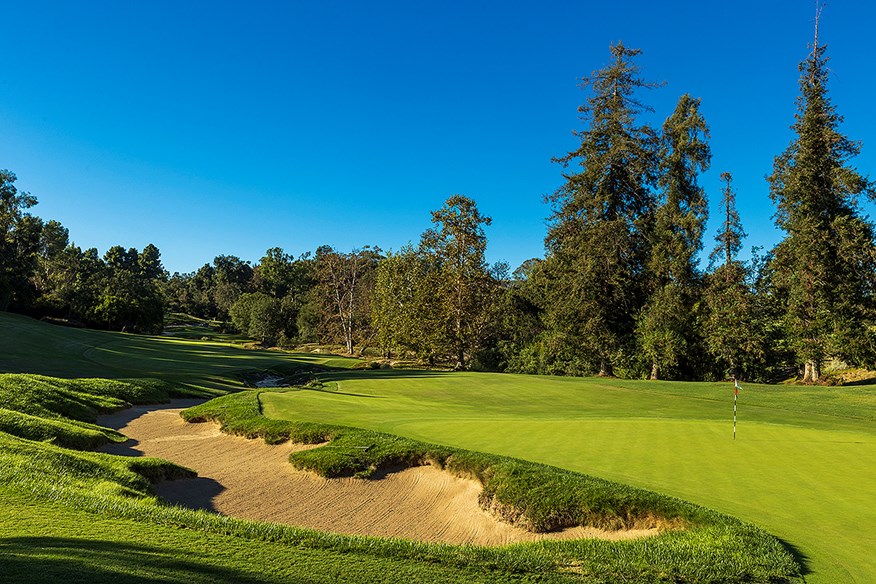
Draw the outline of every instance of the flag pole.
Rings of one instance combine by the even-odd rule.
[[[734,375],[733,382],[734,380],[734,396],[733,419],[733,440],[736,441],[736,433],[737,411],[737,401],[739,390],[741,389]]]

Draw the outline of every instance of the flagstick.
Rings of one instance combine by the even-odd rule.
[[[733,378],[734,384],[734,398],[733,421],[733,440],[736,441],[736,432],[737,410],[737,403],[738,395],[740,388],[737,381],[735,377]]]
[[[736,431],[737,409],[737,404],[738,392],[734,389],[734,398],[733,421],[733,440],[736,441]]]

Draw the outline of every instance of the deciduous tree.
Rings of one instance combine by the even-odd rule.
[[[422,234],[421,245],[422,252],[431,258],[438,273],[437,287],[434,291],[440,298],[440,318],[450,350],[456,361],[455,368],[462,369],[467,367],[468,358],[478,347],[486,322],[487,308],[492,299],[493,283],[485,257],[487,239],[483,227],[491,225],[491,218],[481,214],[473,200],[461,195],[452,195],[439,210],[432,211],[432,222],[435,226]]]
[[[369,318],[371,313],[370,300],[371,287],[373,283],[373,271],[379,261],[380,253],[378,249],[367,246],[349,253],[338,252],[328,246],[318,248],[315,260],[316,272],[319,283],[318,293],[321,298],[325,316],[324,322],[329,330],[343,343],[348,354],[352,354],[356,341],[367,341]]]

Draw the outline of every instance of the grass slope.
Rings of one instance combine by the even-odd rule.
[[[193,476],[193,472],[159,459],[127,457],[72,450],[58,445],[52,430],[60,427],[46,425],[47,439],[38,441],[14,434],[18,427],[0,431],[0,573],[4,584],[53,581],[78,582],[465,582],[518,581],[560,582],[568,579],[555,569],[555,562],[537,547],[528,553],[418,544],[413,542],[339,536],[285,526],[250,522],[165,505],[151,495],[151,481]],[[112,381],[55,379],[42,376],[0,374],[0,399],[36,413],[29,418],[48,421],[69,420],[73,428],[81,428],[71,416],[86,419],[108,408],[138,401],[169,398],[163,384],[147,380]]]
[[[808,569],[807,583],[876,582],[876,448],[876,393],[873,386],[818,388],[807,387],[746,385],[740,396],[738,441],[732,442],[732,388],[727,384],[652,382],[461,373],[380,371],[366,373],[338,372],[322,375],[328,390],[262,394],[263,411],[269,418],[354,426],[420,440],[540,462],[666,493],[748,520],[776,534],[795,548]]]
[[[341,357],[289,353],[265,350],[249,350],[227,342],[213,342],[163,336],[151,336],[68,328],[41,322],[22,316],[0,312],[0,372],[31,373],[61,377],[156,378],[184,387],[217,391],[241,388],[240,375],[255,370],[283,371],[306,364],[334,367],[348,367],[360,361]]]

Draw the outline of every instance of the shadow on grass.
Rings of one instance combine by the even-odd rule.
[[[800,566],[801,570],[801,575],[804,577],[812,573],[809,567],[809,557],[797,547],[785,540],[777,537],[780,543],[788,550]]]
[[[871,378],[847,382],[842,384],[843,387],[856,386],[871,386],[876,385],[876,377]]]
[[[326,368],[325,373],[321,374],[321,378],[326,381],[339,381],[368,378],[375,379],[433,378],[449,376],[454,374],[454,372],[429,370],[403,369],[375,369],[371,370],[335,369]]]
[[[299,390],[300,391],[307,391],[323,393],[328,394],[335,396],[356,397],[368,398],[385,399],[385,396],[370,395],[339,391],[340,390],[332,390],[317,388],[312,388],[306,387]]]
[[[265,574],[250,573],[239,569],[198,562],[196,557],[185,557],[186,551],[166,547],[99,540],[43,537],[0,538],[0,572],[4,584],[17,584],[43,582],[127,584],[212,582],[250,584],[266,581]],[[285,577],[286,582],[305,582]]]
[[[226,490],[222,484],[213,479],[202,477],[169,481],[164,481],[154,485],[155,492],[161,499],[169,503],[192,509],[217,512],[214,502],[215,497]]]

